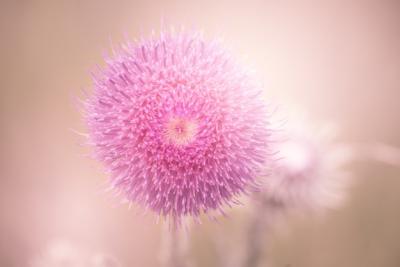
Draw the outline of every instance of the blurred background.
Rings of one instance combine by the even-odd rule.
[[[90,254],[103,253],[118,259],[122,266],[158,266],[161,226],[156,224],[153,214],[143,215],[122,205],[110,195],[102,192],[103,184],[108,180],[100,165],[88,157],[90,149],[81,145],[85,139],[72,131],[86,132],[75,98],[82,96],[82,90],[91,88],[90,70],[97,64],[103,64],[103,54],[109,51],[111,44],[124,40],[124,33],[132,39],[150,35],[152,29],[159,30],[162,18],[166,24],[204,30],[206,36],[222,36],[226,44],[256,70],[257,76],[265,85],[266,96],[286,109],[305,109],[314,123],[335,122],[341,130],[340,140],[358,147],[382,142],[391,146],[400,146],[400,2],[395,0],[279,1],[274,0],[220,1],[157,1],[0,0],[0,120],[1,126],[0,179],[0,267],[27,266],[55,242],[67,242],[80,251],[86,251]],[[291,231],[270,236],[268,256],[271,266],[294,267],[358,267],[400,267],[400,166],[361,157],[350,166],[357,182],[350,192],[348,200],[341,209],[329,213],[321,220],[295,220],[288,222]],[[245,220],[245,213],[232,214],[235,219],[223,219],[217,224],[204,219],[204,224],[193,226],[190,253],[197,266],[218,266],[217,250],[212,238],[223,232],[231,236],[230,246],[242,242],[240,223]]]

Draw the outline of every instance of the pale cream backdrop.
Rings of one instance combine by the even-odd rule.
[[[117,43],[127,35],[133,39],[159,29],[160,23],[204,30],[206,36],[221,36],[233,51],[251,65],[264,85],[266,94],[271,100],[288,109],[302,109],[307,111],[314,122],[334,121],[341,127],[340,140],[359,145],[381,142],[400,147],[400,2],[395,0],[299,1],[254,0],[242,1],[98,1],[57,1],[0,0],[0,97],[1,147],[0,214],[0,267],[24,267],[54,240],[66,240],[85,250],[113,255],[125,266],[158,267],[158,249],[160,245],[160,228],[151,214],[144,216],[121,205],[109,194],[101,193],[107,178],[99,164],[88,157],[89,149],[80,145],[85,140],[72,131],[86,132],[75,98],[82,96],[82,90],[91,88],[90,71],[96,64],[103,64],[102,55],[109,50],[111,42]],[[324,219],[297,220],[289,223],[291,231],[271,236],[268,256],[273,266],[286,267],[400,267],[400,167],[362,159],[349,166],[358,180],[342,209],[328,213]],[[222,231],[240,232],[241,217],[222,220],[220,224],[207,222],[194,227],[191,253],[198,266],[217,266],[215,246],[210,239]],[[240,243],[242,239],[238,237],[230,241]]]

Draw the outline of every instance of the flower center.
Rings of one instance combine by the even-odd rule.
[[[169,120],[166,125],[165,130],[165,136],[168,141],[176,145],[186,145],[190,143],[194,138],[197,132],[197,125],[195,121],[186,118],[178,117],[174,117]]]

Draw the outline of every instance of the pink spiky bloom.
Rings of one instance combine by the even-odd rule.
[[[266,105],[262,98],[262,90],[251,80],[249,76],[216,41],[206,42],[198,34],[184,33],[173,34],[164,32],[158,37],[136,43],[123,45],[119,51],[114,53],[114,57],[106,60],[108,66],[94,75],[94,93],[87,101],[86,119],[91,142],[95,148],[97,159],[103,163],[110,174],[112,187],[124,196],[128,202],[137,203],[156,212],[160,215],[178,219],[186,215],[197,217],[202,213],[213,211],[221,211],[224,205],[234,203],[238,196],[247,192],[257,184],[256,179],[264,174],[264,166],[269,163],[268,150],[269,132]]]
[[[281,136],[282,140],[278,140],[273,147],[277,152],[277,159],[270,178],[265,181],[264,194],[268,199],[287,208],[293,208],[296,210],[309,210],[322,211],[326,208],[333,208],[338,206],[343,200],[345,196],[346,190],[350,181],[348,172],[344,167],[349,162],[351,155],[349,147],[334,141],[334,130],[332,127],[312,128],[307,128],[307,123],[304,121],[299,125],[289,123]]]

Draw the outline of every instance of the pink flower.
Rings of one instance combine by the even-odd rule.
[[[269,163],[269,134],[266,105],[262,98],[262,90],[252,82],[248,75],[217,42],[205,42],[198,34],[182,33],[176,34],[162,33],[160,37],[122,46],[121,51],[116,52],[113,58],[106,60],[108,66],[94,75],[94,94],[87,100],[86,117],[91,143],[95,148],[97,159],[103,163],[111,176],[112,187],[118,192],[125,196],[127,201],[141,204],[162,216],[172,216],[175,220],[187,215],[198,217],[202,212],[221,211],[224,204],[231,205],[237,197],[256,185],[256,178],[264,173],[264,166]]]
[[[283,206],[287,208],[319,210],[326,208],[332,208],[338,206],[344,198],[349,180],[349,175],[343,165],[349,162],[350,152],[349,148],[341,144],[334,142],[332,135],[332,128],[308,129],[306,124],[303,120],[300,125],[287,125],[281,140],[277,142],[274,147],[277,152],[277,160],[272,172],[271,177],[265,181],[264,196],[275,203]]]

